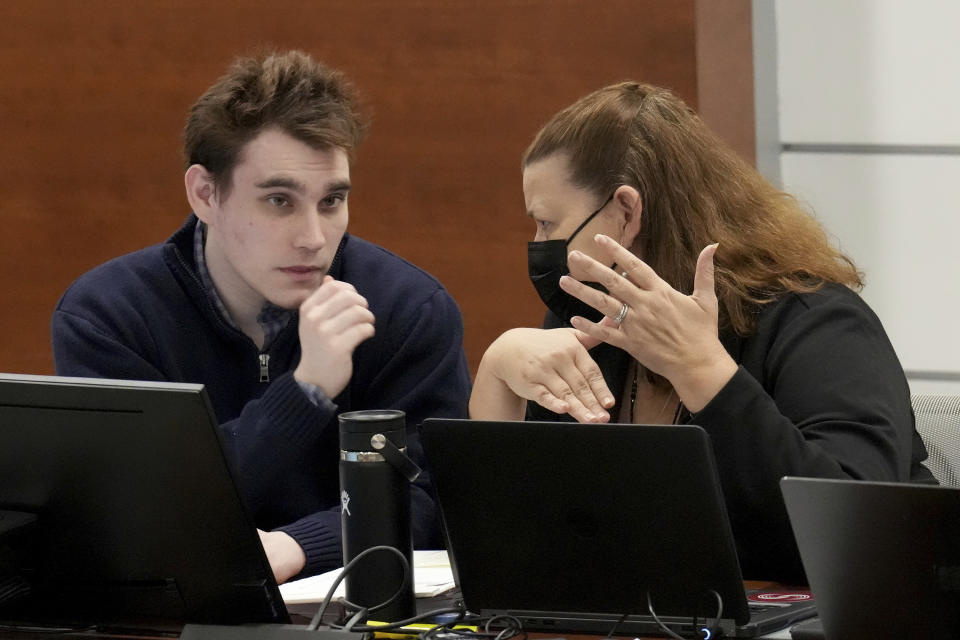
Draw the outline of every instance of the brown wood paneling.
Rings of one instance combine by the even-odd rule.
[[[696,0],[696,49],[699,113],[707,124],[751,164],[755,164],[756,158],[752,37],[752,0]]]
[[[374,115],[373,127],[354,168],[351,230],[400,254],[435,274],[457,298],[465,318],[467,352],[473,370],[488,343],[508,327],[538,324],[543,310],[526,277],[525,244],[534,231],[523,211],[518,157],[544,119],[585,92],[628,77],[671,87],[696,107],[698,96],[694,1],[628,0],[300,0],[187,2],[183,0],[6,0],[0,4],[0,213],[5,224],[0,247],[0,286],[6,297],[0,327],[6,346],[0,353],[0,371],[52,373],[48,328],[49,315],[62,290],[80,273],[111,257],[164,239],[188,212],[182,189],[180,133],[186,109],[236,55],[264,45],[304,49],[348,73],[361,89]]]

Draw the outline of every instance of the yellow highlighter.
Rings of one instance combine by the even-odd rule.
[[[378,638],[400,640],[405,640],[416,639],[422,633],[438,626],[437,624],[423,623],[413,623],[404,626],[398,629],[382,632],[378,631],[374,632],[374,637]],[[478,632],[478,627],[473,625],[455,625],[451,629],[463,629]],[[369,620],[365,623],[369,626],[383,626],[391,623]]]

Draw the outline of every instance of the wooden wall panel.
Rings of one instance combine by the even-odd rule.
[[[752,0],[726,0],[719,2],[712,0],[699,0],[696,4],[696,44],[697,52],[698,110],[705,122],[709,125],[746,160],[754,165],[756,160],[752,19]]]
[[[525,244],[534,231],[524,213],[519,167],[520,154],[544,119],[582,94],[619,79],[637,79],[671,87],[695,107],[698,98],[694,1],[626,0],[363,0],[182,1],[178,0],[7,0],[0,4],[0,213],[5,224],[0,246],[0,286],[7,300],[0,318],[0,371],[52,373],[48,326],[50,312],[63,289],[80,273],[111,257],[165,239],[189,212],[183,195],[180,134],[187,107],[220,74],[232,57],[264,45],[303,49],[348,73],[360,88],[374,116],[373,127],[354,167],[351,231],[391,249],[435,274],[455,296],[465,316],[467,353],[473,370],[488,343],[509,326],[538,325],[543,309],[526,277]]]

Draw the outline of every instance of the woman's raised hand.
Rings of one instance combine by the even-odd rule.
[[[713,258],[718,245],[708,245],[699,255],[692,294],[688,296],[674,289],[656,274],[652,268],[631,252],[607,236],[598,234],[594,240],[610,262],[618,264],[619,273],[576,250],[569,255],[571,268],[585,275],[584,279],[601,283],[610,293],[605,293],[584,285],[570,276],[563,277],[559,283],[565,291],[600,311],[609,319],[621,317],[619,325],[608,320],[596,324],[578,316],[570,320],[574,327],[591,337],[624,349],[646,368],[667,378],[672,384],[689,410],[695,412],[704,407],[736,372],[737,365],[724,349],[718,337],[718,302],[715,291]]]

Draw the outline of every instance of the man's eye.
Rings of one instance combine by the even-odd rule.
[[[551,225],[550,221],[540,220],[536,220],[536,225],[538,229],[542,231],[546,231]]]
[[[272,205],[279,208],[285,208],[290,206],[290,202],[286,197],[277,195],[272,195],[267,198],[267,201]]]
[[[333,208],[344,202],[346,198],[343,194],[334,194],[329,196],[328,196],[321,201],[321,205],[325,208]]]

